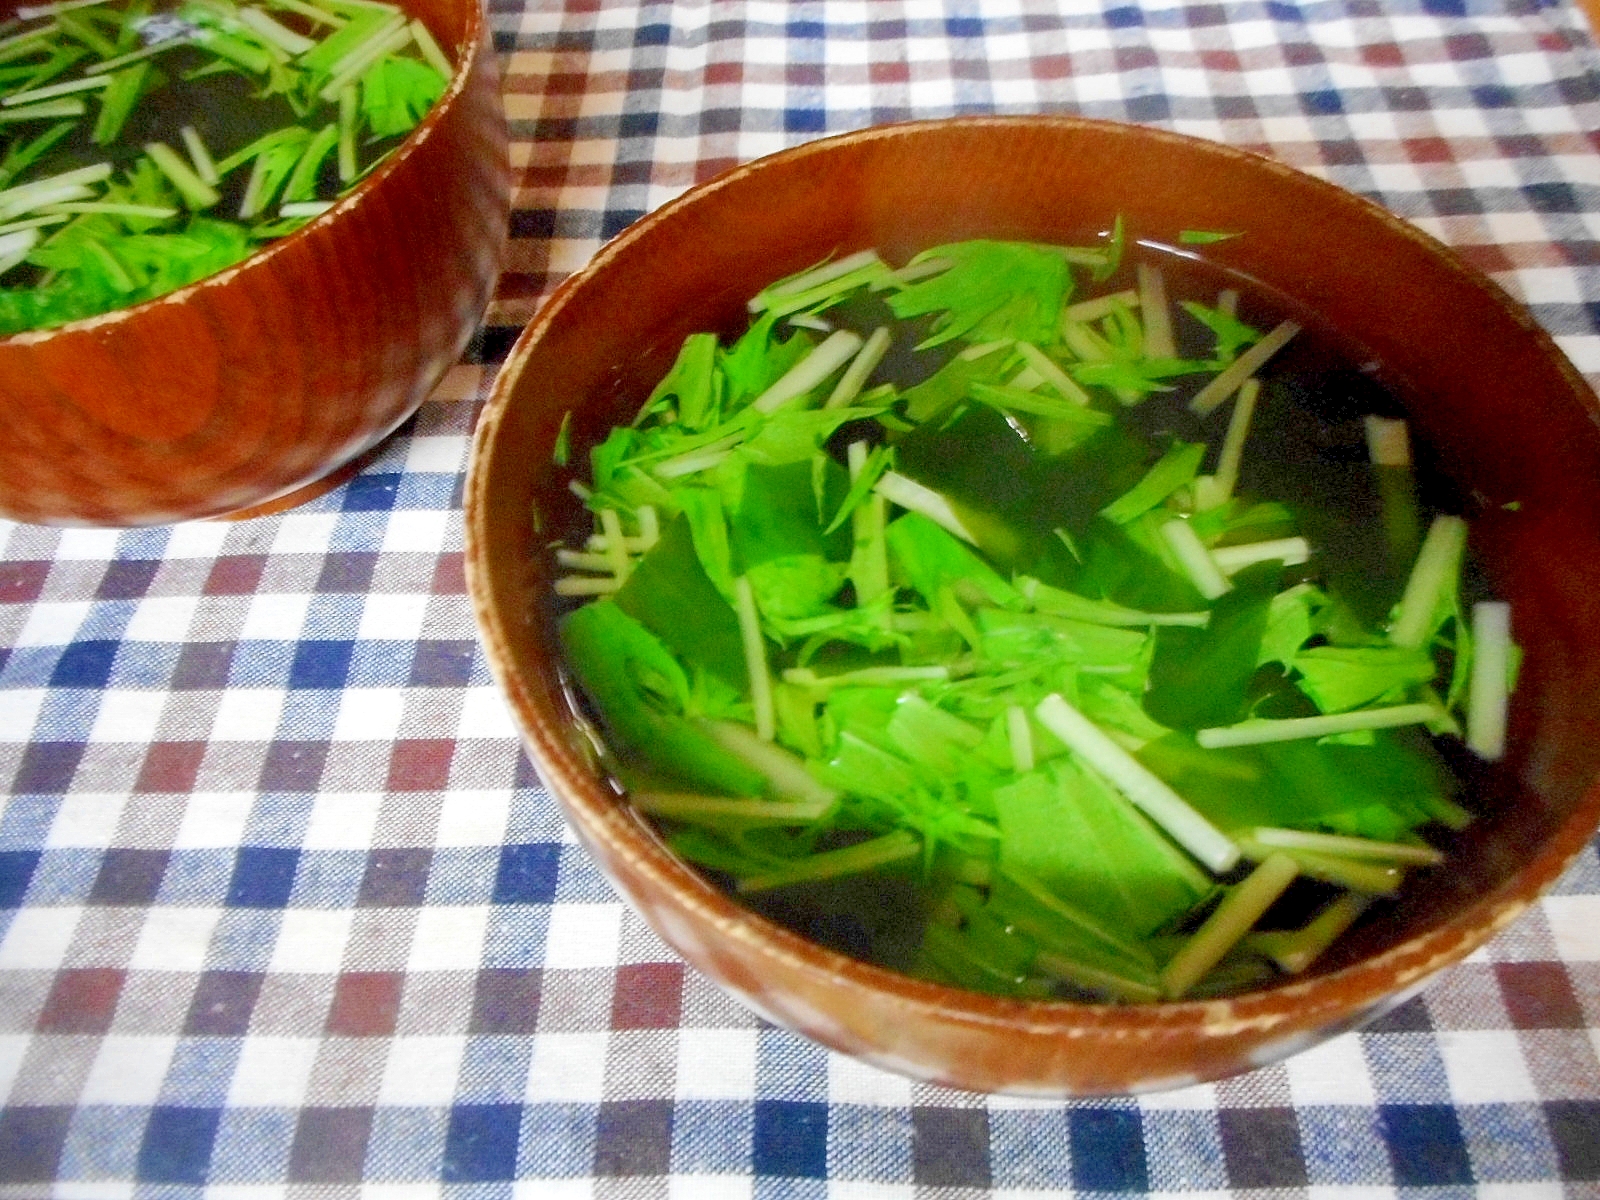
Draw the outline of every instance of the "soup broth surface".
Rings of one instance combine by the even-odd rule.
[[[1173,246],[1147,242],[1120,253],[1103,240],[1068,250],[937,248],[907,265],[862,265],[860,285],[828,297],[825,271],[778,283],[753,301],[751,330],[691,343],[630,426],[615,428],[578,476],[585,505],[566,515],[552,619],[561,623],[567,667],[602,736],[609,768],[677,850],[751,909],[828,947],[896,970],[998,994],[1134,1002],[1248,990],[1310,967],[1345,928],[1398,892],[1407,875],[1435,869],[1472,814],[1459,803],[1483,757],[1464,746],[1467,708],[1496,702],[1467,688],[1475,614],[1494,605],[1464,543],[1469,503],[1422,444],[1405,454],[1404,408],[1380,365],[1279,295]],[[1016,290],[976,277],[924,312],[920,285],[958,275],[967,256],[1015,265]],[[1213,381],[1287,322],[1300,328],[1255,371],[1208,406]],[[782,380],[833,343],[837,364],[786,397]],[[1050,255],[1066,254],[1071,282],[1055,293]],[[796,294],[823,297],[791,313]]]

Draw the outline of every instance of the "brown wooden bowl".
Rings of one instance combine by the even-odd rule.
[[[402,146],[334,208],[235,267],[166,296],[109,314],[0,339],[0,402],[6,407],[6,436],[0,439],[0,516],[44,524],[142,525],[237,513],[313,484],[375,445],[415,411],[461,352],[481,316],[496,278],[510,212],[507,137],[494,56],[480,0],[403,0],[407,9],[423,20],[457,68],[444,95]]]
[[[1591,839],[1600,814],[1600,407],[1585,383],[1521,307],[1434,241],[1362,199],[1251,153],[1144,128],[1068,118],[971,118],[878,128],[815,142],[728,172],[632,226],[548,302],[514,347],[477,431],[466,497],[468,582],[488,654],[540,772],[601,868],[671,946],[770,1020],[889,1069],[965,1088],[1059,1095],[1147,1090],[1219,1077],[1272,1061],[1360,1023],[1411,995],[1433,973],[1468,954],[1529,905]],[[744,300],[765,283],[833,255],[876,245],[894,263],[918,248],[972,235],[1064,241],[1120,212],[1137,232],[1171,241],[1182,228],[1248,231],[1207,251],[1220,262],[1281,290],[1369,349],[1405,386],[1412,421],[1491,514],[1474,525],[1475,544],[1497,591],[1511,601],[1526,661],[1514,702],[1509,758],[1471,800],[1484,814],[1454,848],[1449,866],[1415,878],[1397,904],[1380,907],[1312,975],[1228,1000],[1129,1007],[996,999],[914,980],[843,957],[750,914],[677,859],[595,766],[557,665],[546,593],[551,578],[536,522],[572,503],[550,458],[565,413],[579,452],[633,412],[691,330],[738,328]]]

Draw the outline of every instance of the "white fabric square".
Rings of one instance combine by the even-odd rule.
[[[1312,1185],[1306,1189],[1306,1200],[1396,1200],[1398,1193],[1394,1187],[1385,1185],[1367,1185],[1335,1184],[1333,1185]]]
[[[1139,1094],[1138,1101],[1141,1109],[1149,1111],[1176,1110],[1195,1111],[1216,1109],[1218,1103],[1215,1085],[1211,1083],[1199,1083],[1186,1086]]]
[[[1504,245],[1519,242],[1542,242],[1546,236],[1542,219],[1539,215],[1527,212],[1505,213],[1491,213],[1482,214],[1481,218],[1489,233],[1488,241]],[[1562,268],[1563,273],[1571,274],[1568,269]],[[1506,186],[1517,186],[1514,181]]]
[[[406,449],[405,468],[407,472],[457,473],[464,464],[467,441],[463,436],[413,436]]]
[[[241,640],[295,641],[303,634],[311,598],[309,593],[260,593],[252,597],[238,635]]]
[[[439,816],[433,840],[436,847],[497,846],[503,841],[511,803],[511,793],[504,790],[460,790],[452,789],[441,795]]]
[[[706,1100],[748,1098],[752,1093],[756,1079],[757,1032],[753,1029],[682,1028],[677,1034],[676,1096],[681,1099]]]
[[[460,519],[448,510],[398,509],[390,513],[385,527],[381,549],[385,552],[399,553],[424,551],[433,552],[448,544],[447,530],[452,519]]]
[[[57,602],[53,601],[39,601],[32,606],[22,627],[13,642],[16,647],[67,645],[72,640],[90,611],[91,603],[86,601]]]
[[[955,81],[949,77],[945,64],[941,62],[931,77],[918,78],[915,68],[916,58],[913,42],[911,57],[913,65],[913,76],[907,85],[908,102],[912,108],[926,111],[949,110],[955,106]]]
[[[255,797],[251,792],[221,793],[199,792],[188,796],[184,805],[183,816],[173,842],[174,849],[235,847],[240,843]]]
[[[559,969],[574,969],[615,966],[617,962],[623,909],[619,903],[601,904],[558,904],[552,908],[546,944],[545,967]]]
[[[876,1107],[911,1107],[913,1082],[907,1077],[892,1073],[837,1052],[829,1052],[827,1059],[829,1101],[835,1104],[852,1104]]]
[[[1492,136],[1483,110],[1474,109],[1432,109],[1440,136],[1447,138],[1472,139]],[[1419,86],[1427,87],[1426,81],[1418,80]],[[1451,70],[1446,73],[1454,77],[1455,72]],[[1425,65],[1421,70],[1427,72]]]
[[[171,527],[162,555],[167,559],[200,558],[214,558],[222,552],[230,530],[237,527],[229,523],[213,521],[194,521],[181,523]]]
[[[550,274],[555,278],[576,272],[586,266],[599,246],[598,240],[590,241],[586,239],[581,241],[575,239],[558,241],[550,247]],[[562,191],[562,204],[581,208],[576,196],[568,197],[568,190],[579,194],[587,189],[575,188]],[[604,204],[604,190],[599,193],[600,205]]]
[[[1469,187],[1477,189],[1516,188],[1522,183],[1513,161],[1501,158],[1469,158],[1456,163],[1464,183]]]
[[[101,693],[100,703],[89,737],[90,741],[98,743],[122,742],[147,743],[154,740],[164,706],[163,694],[144,690],[112,689]]]
[[[54,906],[50,907],[24,907],[17,911],[0,942],[0,969],[41,970],[57,970],[61,966],[83,911],[80,906]],[[105,964],[74,964],[79,965],[109,965]]]
[[[1518,119],[1524,123],[1530,133],[1543,135],[1579,133],[1582,126],[1576,115],[1577,110],[1567,106],[1551,107],[1529,107],[1518,110]]]
[[[34,730],[47,691],[41,688],[29,688],[0,692],[0,743],[24,744],[33,740]]]
[[[108,846],[116,830],[128,798],[125,794],[83,793],[63,797],[52,822],[46,845],[51,848],[78,847],[102,848]]]
[[[1378,142],[1394,142],[1400,137],[1393,114],[1382,109],[1368,112],[1353,112],[1346,114],[1346,119],[1350,127],[1352,136],[1359,140]]]
[[[1591,335],[1581,336],[1559,336],[1555,338],[1558,345],[1580,372],[1592,376],[1600,373],[1600,340]]]
[[[605,1066],[610,1035],[605,1032],[571,1032],[567,1033],[543,1033],[535,1040],[526,1089],[526,1099],[531,1102],[561,1102],[596,1103],[603,1099]]]
[[[687,1174],[670,1176],[668,1180],[668,1200],[748,1200],[752,1195],[753,1182],[749,1177],[736,1175]],[[835,1181],[830,1184],[828,1195],[832,1200],[850,1195],[848,1181]]]
[[[518,738],[519,734],[507,704],[496,686],[466,688],[462,696],[461,714],[458,724],[458,736],[462,738]]]
[[[147,1106],[155,1103],[177,1042],[177,1037],[109,1035],[104,1037],[79,1097],[79,1104]]]
[[[1474,1200],[1556,1200],[1572,1194],[1559,1183],[1552,1181],[1529,1181],[1525,1182],[1481,1182],[1475,1185]]]
[[[53,555],[55,559],[99,562],[115,558],[121,531],[115,528],[63,528],[60,534]]]
[[[8,1097],[28,1048],[31,1043],[31,1036],[26,1034],[0,1035],[0,1105],[3,1105]]]
[[[1370,163],[1368,169],[1375,187],[1387,192],[1410,194],[1423,190],[1419,171],[1414,163]],[[1413,215],[1410,219],[1415,225],[1438,238],[1441,232],[1438,222],[1427,216]]]
[[[386,1105],[447,1108],[455,1096],[465,1039],[461,1036],[403,1036],[391,1040],[377,1102]]]
[[[221,915],[220,908],[160,906],[148,909],[128,965],[134,969],[197,973],[203,969],[213,933]]]
[[[828,1194],[829,1200],[913,1200],[919,1193],[915,1185],[879,1182],[868,1180],[840,1180],[830,1182]],[[995,1189],[987,1194],[991,1196],[991,1200],[1059,1200],[1061,1193],[1057,1191]]]
[[[365,599],[356,636],[364,640],[414,640],[420,635],[430,597],[420,593],[370,594]]]
[[[1040,103],[1039,97],[1040,91],[1038,82],[1029,76],[1019,78],[997,78],[992,83],[995,104],[998,109],[1005,110],[1011,109],[1026,110],[1036,109]]]
[[[187,638],[200,602],[198,596],[161,596],[142,599],[130,619],[124,633],[126,640],[165,643],[183,642]]]
[[[457,906],[425,907],[419,910],[407,965],[409,971],[476,970],[479,964],[490,910],[487,905],[461,905]]]
[[[1558,953],[1562,959],[1572,961],[1600,961],[1600,895],[1562,895],[1546,897],[1542,902],[1545,917]]]
[[[283,515],[270,551],[273,555],[302,553],[323,554],[328,550],[339,513],[312,513],[303,511],[289,511]]]
[[[322,792],[316,796],[301,845],[306,850],[368,850],[372,844],[371,836],[383,797],[380,793]]]
[[[254,1108],[273,1107],[294,1107],[304,1103],[309,1082],[320,1040],[312,1037],[252,1036],[242,1040],[239,1058],[229,1087],[228,1105]]]
[[[1287,146],[1293,143],[1311,143],[1317,140],[1310,122],[1303,116],[1271,116],[1262,118],[1261,124],[1266,140],[1273,145]],[[1282,89],[1285,94],[1293,95],[1299,90],[1291,85]],[[1314,174],[1325,174],[1325,171],[1310,170]],[[1288,82],[1288,75],[1284,73],[1283,78]]]
[[[76,1181],[71,1183],[57,1182],[50,1194],[53,1200],[133,1200],[136,1185],[132,1182],[100,1181]],[[207,1200],[212,1200],[213,1190],[207,1189]],[[267,1200],[267,1197],[256,1197],[251,1200]]]
[[[348,938],[354,910],[309,910],[289,909],[284,912],[271,957],[270,969],[274,971],[331,974],[339,970]]]
[[[1283,1063],[1294,1105],[1300,1107],[1319,1105],[1370,1105],[1376,1102],[1371,1080],[1358,1033],[1347,1033],[1286,1059]]]
[[[1509,1030],[1440,1030],[1437,1035],[1438,1048],[1450,1083],[1451,1101],[1457,1105],[1484,1103],[1521,1103],[1538,1101],[1541,1095],[1530,1077],[1517,1033]]]
[[[212,741],[234,741],[267,742],[272,740],[277,731],[284,698],[282,689],[249,688],[225,691],[220,696],[210,735]]]
[[[342,693],[332,735],[334,741],[389,741],[395,739],[400,726],[406,693],[400,688],[351,688]]]
[[[1504,280],[1530,304],[1546,304],[1575,305],[1583,303],[1584,297],[1578,276],[1567,267],[1522,269],[1513,272],[1509,281]]]
[[[595,1180],[584,1178],[563,1179],[555,1178],[520,1180],[513,1184],[512,1200],[591,1200],[595,1194]],[[362,1200],[369,1200],[365,1191]]]

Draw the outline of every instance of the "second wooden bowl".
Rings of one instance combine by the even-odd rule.
[[[156,300],[57,328],[0,338],[0,400],[7,413],[6,437],[0,440],[0,517],[43,524],[149,525],[234,513],[268,503],[324,478],[375,445],[415,411],[461,352],[480,319],[496,278],[510,212],[507,139],[495,61],[480,0],[405,0],[456,64],[445,95],[390,158],[327,213],[229,270]]]

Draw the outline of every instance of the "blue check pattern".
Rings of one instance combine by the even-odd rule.
[[[1064,1104],[960,1094],[875,1071],[766,1025],[681,964],[615,896],[574,841],[523,755],[478,650],[462,577],[460,496],[470,430],[496,367],[541,299],[620,228],[726,167],[816,136],[888,121],[966,113],[1060,111],[1158,125],[1259,150],[1372,197],[1442,239],[1525,301],[1591,381],[1600,381],[1600,57],[1577,9],[1559,0],[1299,0],[1056,4],[1033,0],[489,1],[513,141],[513,239],[493,305],[469,350],[417,416],[342,488],[278,517],[128,532],[0,526],[0,1198],[420,1197],[920,1198],[1069,1196],[1517,1198],[1600,1195],[1600,857],[1592,847],[1547,898],[1488,947],[1372,1026],[1250,1075],[1173,1093]]]

